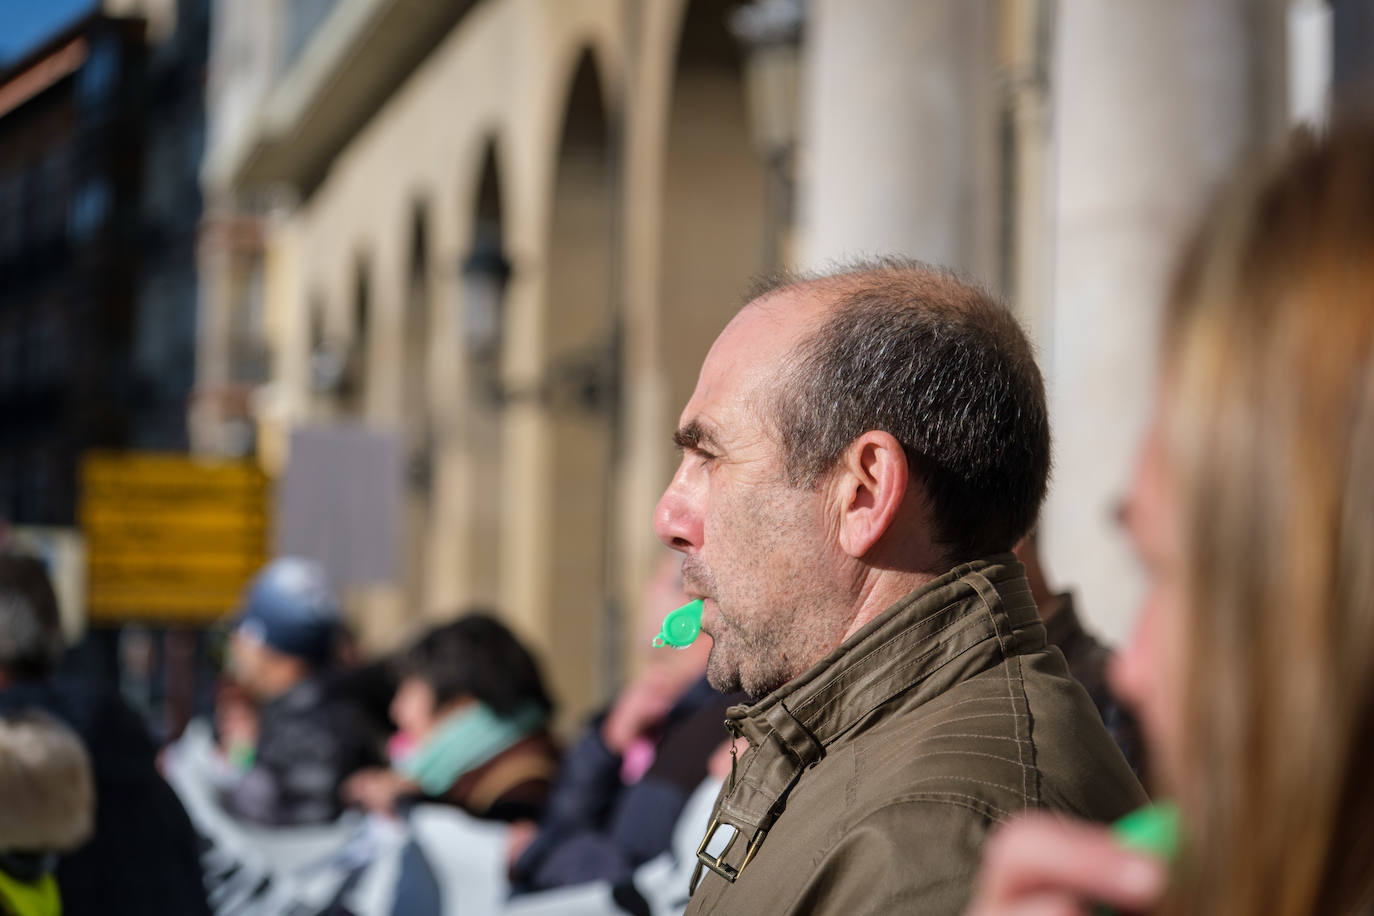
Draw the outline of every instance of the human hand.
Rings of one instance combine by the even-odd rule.
[[[343,783],[340,792],[345,803],[357,806],[376,814],[390,815],[395,813],[397,799],[404,796],[417,793],[419,788],[408,779],[395,771],[385,768],[367,768],[354,773]]]
[[[221,749],[226,751],[234,747],[245,746],[251,748],[256,746],[259,733],[259,717],[255,709],[246,702],[231,701],[218,704],[214,712],[216,729],[219,735]]]
[[[652,666],[623,689],[602,724],[601,732],[603,741],[614,754],[621,755],[636,740],[650,731],[662,722],[681,694],[683,687],[672,671]]]
[[[1104,904],[1125,912],[1147,912],[1158,904],[1166,888],[1167,873],[1164,865],[1152,857],[1121,848],[1108,829],[1044,814],[1032,814],[1011,822],[994,835],[988,844],[973,901],[965,916],[1047,916],[1091,913],[1093,905]]]

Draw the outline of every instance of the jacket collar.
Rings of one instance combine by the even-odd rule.
[[[752,751],[742,758],[718,806],[716,821],[734,828],[755,849],[785,806],[786,797],[805,769],[823,758],[831,745],[898,695],[910,694],[905,706],[921,705],[995,660],[1044,645],[1044,634],[1019,561],[1010,553],[961,565],[900,599],[812,668],[753,705],[730,707],[725,723],[732,735],[746,737]],[[995,650],[971,653],[975,647],[995,645]]]
[[[1076,608],[1072,592],[1064,592],[1054,596],[1053,600],[1057,603],[1057,607],[1045,623],[1047,638],[1050,644],[1063,647],[1087,634],[1076,612]]]

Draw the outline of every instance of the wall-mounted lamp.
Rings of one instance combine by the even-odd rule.
[[[504,327],[504,300],[512,269],[499,244],[489,237],[480,235],[461,266],[464,340],[477,391],[490,407],[501,409],[515,403],[533,403],[550,407],[569,407],[589,413],[606,413],[614,410],[617,403],[620,359],[618,335],[614,330],[605,342],[554,357],[542,379],[529,386],[508,386],[501,377],[500,358]]]
[[[755,146],[763,157],[770,161],[791,155],[797,144],[799,129],[799,96],[801,43],[805,14],[803,0],[755,0],[731,13],[728,22],[729,30],[745,51],[745,73],[746,95]]]
[[[504,299],[512,268],[501,247],[499,241],[479,234],[472,249],[461,264],[464,341],[470,360],[477,365],[494,363],[499,355],[502,340]]]
[[[321,340],[314,343],[310,356],[310,377],[312,390],[318,394],[334,396],[347,396],[352,390],[359,356],[357,346],[338,340]]]
[[[793,221],[793,162],[799,134],[801,45],[805,14],[804,0],[755,0],[729,14],[728,28],[745,52],[744,65],[745,91],[754,145],[766,168],[768,201],[765,223],[765,265],[769,270],[782,266],[785,259],[783,236]]]

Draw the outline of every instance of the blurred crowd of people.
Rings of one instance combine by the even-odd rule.
[[[654,520],[666,554],[640,603],[646,657],[612,701],[565,741],[550,728],[554,705],[534,656],[492,610],[473,609],[431,628],[395,656],[363,662],[350,647],[336,596],[314,562],[286,556],[263,568],[232,613],[223,676],[201,754],[189,734],[161,755],[123,699],[58,668],[64,649],[54,592],[42,562],[17,553],[0,554],[0,910],[18,915],[231,912],[205,868],[217,834],[194,787],[244,830],[306,830],[348,823],[323,912],[356,913],[383,827],[439,805],[478,835],[512,913],[567,887],[605,886],[611,912],[656,912],[642,869],[674,849],[702,787],[717,799],[674,905],[695,912],[1089,912],[1094,907],[1187,913],[1365,913],[1374,911],[1374,799],[1364,774],[1374,743],[1374,685],[1366,658],[1374,630],[1374,130],[1346,127],[1323,139],[1300,136],[1280,161],[1245,171],[1214,206],[1182,258],[1165,310],[1156,413],[1123,516],[1151,581],[1137,633],[1119,657],[1085,631],[1070,593],[1052,586],[1032,530],[1050,466],[1043,389],[1023,337],[963,282],[920,265],[888,261],[770,287],[721,333],[677,436],[685,454]],[[1179,852],[1171,858],[1129,849],[1104,825],[1146,802],[1141,786],[1178,807]],[[445,862],[399,843],[383,912],[436,913]],[[832,391],[826,404],[795,415],[777,398],[777,445],[744,422],[744,395],[783,377],[793,398]],[[680,651],[647,649],[662,614],[693,598],[706,598],[705,638]],[[908,442],[901,420],[844,427],[891,383],[896,401],[938,426],[928,439]],[[899,333],[913,334],[912,383],[893,382],[865,351],[900,348]],[[811,448],[835,440],[818,488],[800,463]],[[753,481],[763,459],[789,469],[786,483]],[[858,597],[847,616],[823,617],[846,588]],[[710,845],[723,825],[744,842]],[[913,394],[934,373],[941,390]]]
[[[548,729],[554,706],[533,655],[491,612],[472,611],[430,629],[396,655],[366,663],[356,660],[336,599],[318,565],[289,556],[272,562],[255,578],[229,622],[223,674],[216,696],[212,729],[214,753],[205,772],[224,811],[245,824],[273,828],[307,828],[333,824],[350,808],[399,819],[416,803],[446,804],[474,818],[512,825],[503,840],[510,888],[517,894],[594,881],[625,882],[635,868],[667,850],[678,815],[707,773],[726,706],[744,698],[717,694],[704,680],[707,642],[680,652],[646,654],[644,670],[564,748]],[[50,787],[32,812],[16,809],[0,867],[16,881],[35,880],[54,901],[59,886],[66,912],[208,913],[197,856],[205,842],[155,768],[155,749],[140,719],[116,693],[95,690],[78,677],[55,674],[63,646],[56,601],[47,573],[38,559],[13,552],[0,557],[0,708],[5,716],[0,752],[22,753],[3,788],[7,796],[38,782]],[[643,617],[646,628],[683,599],[679,562],[667,556],[651,584]],[[175,744],[160,759],[166,767],[188,766]],[[83,793],[58,794],[79,779],[88,783]]]
[[[467,816],[511,825],[503,840],[509,892],[516,896],[601,881],[617,889],[621,900],[636,897],[634,870],[669,850],[680,816],[697,787],[728,775],[732,748],[720,727],[729,707],[749,701],[745,693],[720,693],[705,678],[710,642],[702,639],[681,651],[654,650],[651,640],[664,613],[685,602],[680,556],[664,555],[642,598],[641,673],[564,745],[548,729],[554,707],[532,653],[491,612],[473,611],[431,628],[393,657],[359,661],[333,593],[317,563],[291,556],[271,562],[253,581],[228,622],[224,666],[214,705],[212,766],[206,774],[224,811],[247,825],[290,829],[334,824],[350,807],[393,820],[423,802],[452,806]],[[0,823],[0,894],[26,900],[15,888],[28,881],[40,890],[22,913],[54,913],[59,886],[64,912],[208,913],[196,856],[206,842],[155,768],[155,750],[142,722],[121,698],[56,670],[63,648],[56,599],[43,564],[31,556],[0,555],[0,620],[11,641],[0,645],[0,757],[16,755],[6,792],[33,786],[32,808],[11,807],[12,830]],[[1122,747],[1137,763],[1133,725],[1102,683],[1107,652],[1073,617],[1070,593],[1049,590],[1032,536],[1017,549],[1031,570],[1037,604],[1064,634],[1063,646],[1107,718],[1125,729]],[[174,744],[159,763],[183,767]]]

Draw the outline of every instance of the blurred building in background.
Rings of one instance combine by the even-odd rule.
[[[336,561],[369,644],[392,645],[417,622],[475,603],[493,604],[543,651],[558,694],[577,711],[603,696],[622,672],[629,608],[655,556],[650,513],[676,459],[669,438],[709,343],[737,307],[752,275],[778,267],[816,267],[845,256],[894,252],[956,267],[1005,295],[1038,340],[1057,426],[1056,475],[1042,537],[1056,574],[1080,585],[1087,614],[1112,637],[1122,635],[1137,600],[1136,571],[1113,520],[1151,400],[1153,334],[1172,254],[1207,196],[1240,156],[1273,146],[1294,122],[1325,118],[1329,98],[1368,99],[1369,3],[1304,0],[753,0],[217,0],[214,7],[199,257],[201,306],[191,440],[203,453],[256,456],[300,498],[278,499],[280,532],[338,532],[331,519],[354,518],[350,544],[317,545],[316,553],[381,555],[366,574]]]
[[[195,372],[196,273],[195,242],[201,211],[198,175],[204,136],[204,78],[208,49],[208,0],[110,0],[0,71],[0,520],[15,527],[21,548],[39,551],[53,568],[69,633],[75,638],[90,622],[94,626],[80,663],[112,681],[120,677],[119,630],[125,618],[87,614],[89,589],[122,572],[104,567],[90,571],[79,524],[89,520],[81,472],[88,454],[98,450],[186,451],[187,407]],[[146,710],[161,703],[161,670],[150,668],[133,674]],[[149,554],[150,543],[134,542],[137,555]],[[128,620],[147,619],[141,610]]]
[[[669,437],[708,344],[737,306],[751,276],[782,259],[786,181],[770,186],[769,162],[756,146],[746,81],[750,51],[730,30],[732,3],[500,2],[414,4],[384,0],[320,3],[227,0],[217,4],[204,183],[208,206],[202,241],[202,332],[195,432],[206,451],[255,448],[270,469],[290,479],[291,443],[305,428],[362,424],[394,442],[396,475],[351,479],[354,491],[389,489],[397,520],[391,578],[351,583],[365,638],[374,645],[393,644],[413,622],[475,603],[494,604],[543,651],[559,697],[579,711],[612,688],[625,655],[625,606],[657,550],[649,525],[651,509],[674,461]],[[783,21],[777,39],[795,53],[798,21]],[[795,66],[782,84],[795,100]],[[347,585],[353,571],[333,569]]]
[[[198,294],[196,244],[202,208],[199,177],[205,137],[205,94],[209,33],[210,0],[104,0],[106,13],[143,17],[147,23],[147,47],[142,90],[146,117],[142,133],[143,165],[137,245],[139,255],[131,378],[132,416],[128,445],[134,449],[184,452],[188,447],[187,404],[195,378],[195,349]]]
[[[132,9],[92,13],[0,72],[0,381],[0,516],[18,525],[72,526],[77,518],[79,461],[83,452],[97,447],[186,449],[186,401],[193,380],[196,301],[194,238],[200,210],[197,170],[201,152],[208,5],[182,0],[177,25],[154,30]]]
[[[137,285],[137,234],[143,159],[142,134],[146,111],[142,103],[143,23],[95,15],[80,21],[0,73],[0,337],[0,512],[16,524],[72,525],[75,520],[77,463],[83,449],[125,443],[130,431],[133,323]]]

